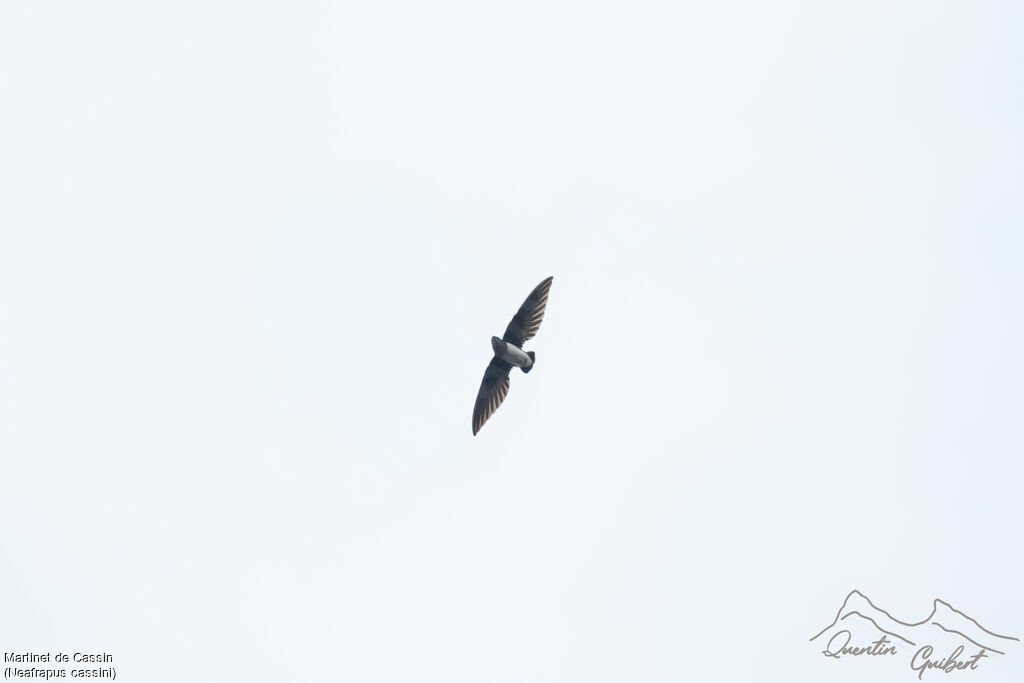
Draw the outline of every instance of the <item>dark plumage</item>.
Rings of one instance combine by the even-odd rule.
[[[509,390],[509,374],[512,367],[520,367],[525,374],[532,369],[535,358],[534,352],[523,352],[522,345],[536,334],[542,321],[553,277],[548,277],[531,292],[507,327],[502,338],[492,337],[492,345],[494,356],[486,368],[474,407],[472,426],[474,436],[503,401]]]

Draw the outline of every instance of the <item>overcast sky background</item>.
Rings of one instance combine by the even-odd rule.
[[[903,620],[922,620],[938,596],[1000,633],[1024,637],[1024,556],[1021,552],[1024,348],[1024,8],[1017,2],[700,3],[652,2],[6,2],[0,5],[0,650],[110,651],[123,681],[816,681],[911,680],[916,673],[886,662],[826,660],[810,642],[854,587]],[[555,277],[530,376],[514,372],[507,401],[474,439],[470,413],[491,346],[532,286]],[[957,678],[1003,682],[1024,676],[1024,646]]]

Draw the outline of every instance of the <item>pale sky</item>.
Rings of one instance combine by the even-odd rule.
[[[0,4],[0,651],[109,651],[122,681],[595,682],[916,680],[916,673],[884,662],[827,660],[810,642],[855,587],[904,620],[922,620],[939,597],[997,631],[1024,638],[1024,557],[1020,543],[1024,394],[1024,8],[1017,2],[700,3],[658,2],[14,2]],[[491,348],[524,297],[548,274],[555,278],[530,375],[513,372],[508,399],[474,438],[471,409]],[[1024,645],[955,678],[966,683],[1024,681]]]

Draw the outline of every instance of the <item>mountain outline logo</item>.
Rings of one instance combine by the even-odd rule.
[[[864,593],[855,589],[847,595],[832,622],[809,639],[823,646],[820,654],[834,660],[850,657],[881,657],[886,659],[909,655],[909,665],[921,680],[926,671],[935,670],[947,673],[976,670],[992,655],[1004,656],[1021,643],[1019,638],[1001,634],[987,628],[975,619],[946,601],[935,598],[928,616],[917,622],[903,621],[875,604]]]

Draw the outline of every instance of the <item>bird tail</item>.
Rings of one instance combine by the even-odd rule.
[[[525,353],[531,358],[531,363],[529,367],[522,368],[523,373],[528,373],[532,368],[534,364],[535,358],[535,353],[532,351],[528,351]]]

